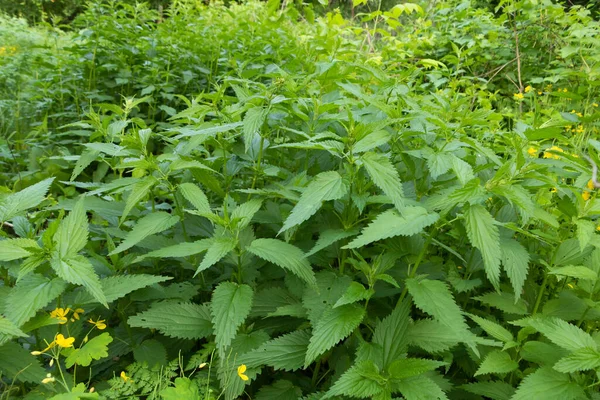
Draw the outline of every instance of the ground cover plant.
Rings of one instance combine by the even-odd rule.
[[[357,1],[341,10],[293,2],[250,2],[228,5],[180,0],[163,9],[115,1],[91,2],[66,26],[51,16],[36,26],[4,16],[0,23],[0,399],[408,399],[600,399],[599,204],[593,177],[599,154],[600,27],[590,10],[543,1],[500,1],[493,10],[485,4],[457,1],[387,4]]]

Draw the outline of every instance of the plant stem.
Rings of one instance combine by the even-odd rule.
[[[537,312],[541,302],[541,300],[545,291],[546,286],[548,278],[548,276],[544,270],[544,278],[541,285],[540,290],[536,299],[536,300],[533,311],[532,310],[532,315],[535,315]]]
[[[410,271],[408,278],[413,278],[416,274],[417,270],[423,259],[429,247],[438,228],[434,227],[425,242],[418,256],[416,261]],[[397,308],[401,304],[405,297],[408,291],[406,284],[405,285],[396,306]]]

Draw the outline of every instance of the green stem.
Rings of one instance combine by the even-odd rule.
[[[415,263],[409,272],[408,278],[413,278],[416,274],[418,268],[423,260],[426,253],[433,239],[437,230],[436,226],[429,235],[420,252]],[[397,308],[401,304],[405,297],[408,291],[406,284],[405,285],[396,306]]]

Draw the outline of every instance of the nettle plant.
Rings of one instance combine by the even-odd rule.
[[[142,90],[141,97],[124,97],[122,104],[96,103],[80,121],[62,127],[70,142],[54,160],[62,162],[61,175],[0,196],[0,272],[0,365],[4,399],[25,394],[27,398],[300,399],[355,398],[390,399],[592,399],[597,397],[600,369],[598,287],[600,256],[596,222],[600,204],[588,183],[592,171],[583,154],[600,150],[588,133],[560,134],[573,121],[595,126],[599,115],[591,106],[585,115],[555,112],[544,125],[530,119],[513,121],[509,132],[501,114],[476,107],[478,92],[458,92],[458,86],[431,91],[431,64],[379,67],[373,48],[364,53],[355,46],[371,28],[355,30],[336,13],[315,21],[315,29],[302,25],[303,36],[291,34],[298,12],[280,12],[275,2],[264,6],[252,3],[242,7],[244,20],[235,26],[226,8],[201,8],[232,23],[236,35],[223,40],[222,56],[203,77],[211,88],[196,96],[176,95],[178,108],[156,104],[167,91]],[[194,17],[173,13],[171,24]],[[508,96],[515,110],[520,107],[511,90]],[[86,139],[76,146],[73,138],[84,133]],[[247,37],[261,33],[254,43]]]

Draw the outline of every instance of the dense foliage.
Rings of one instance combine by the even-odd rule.
[[[356,0],[353,20],[334,10],[318,18],[311,7],[276,1],[225,5],[179,0],[166,10],[114,1],[89,4],[65,30],[48,24],[29,27],[23,20],[2,18],[0,27],[0,399],[306,399],[600,399],[600,238],[596,220],[600,213],[588,155],[598,164],[600,113],[600,26],[585,7],[564,8],[547,0],[502,0],[493,11],[462,1],[404,3],[388,8]]]

